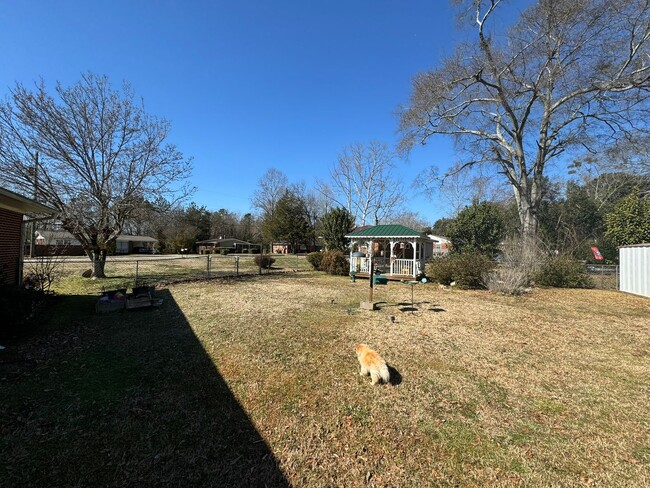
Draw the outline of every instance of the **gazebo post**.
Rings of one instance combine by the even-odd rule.
[[[417,251],[417,240],[415,240],[412,242],[413,248],[413,265],[412,272],[414,278],[416,275],[416,271]]]
[[[374,284],[374,275],[373,245],[373,241],[371,240],[367,242],[368,247],[367,252],[368,259],[369,283],[369,287],[368,302],[361,302],[360,307],[361,309],[370,310],[376,310],[376,306],[373,300]]]
[[[373,295],[374,289],[374,281],[373,276],[374,266],[372,261],[370,262],[369,271],[370,275],[369,282],[369,293],[368,300],[371,305],[372,303],[372,309],[374,309]]]

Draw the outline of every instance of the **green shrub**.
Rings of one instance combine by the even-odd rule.
[[[563,288],[592,288],[595,286],[592,279],[583,265],[566,256],[559,256],[550,258],[544,262],[540,270],[535,277],[535,282],[539,285]]]
[[[220,254],[225,256],[229,254],[229,249],[227,248],[221,248],[220,250]]]
[[[256,255],[254,259],[256,264],[256,265],[260,266],[260,264],[262,268],[270,268],[276,260],[270,256],[261,254],[262,255]]]
[[[434,281],[445,285],[449,285],[454,282],[459,288],[466,289],[478,289],[485,288],[485,278],[495,266],[490,258],[482,254],[469,252],[461,254],[449,254],[445,256],[432,258],[426,265],[426,274]]]
[[[306,258],[309,263],[310,263],[314,270],[320,270],[321,268],[321,262],[323,258],[323,253],[321,252],[314,252],[307,254]]]
[[[449,255],[445,256],[437,256],[430,259],[425,266],[426,274],[432,281],[449,286],[454,280],[453,263]]]
[[[341,251],[331,250],[333,251],[326,251],[322,253],[322,258],[320,264],[320,270],[332,275],[345,276],[349,274],[349,265],[346,254]]]

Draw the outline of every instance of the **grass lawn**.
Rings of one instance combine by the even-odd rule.
[[[259,274],[259,265],[255,263],[255,255],[244,254],[227,256],[215,255],[159,256],[137,255],[109,257],[105,267],[107,279],[95,280],[82,277],[83,272],[90,268],[90,261],[83,257],[59,257],[56,270],[57,277],[52,286],[53,290],[61,294],[98,294],[105,290],[133,287],[137,277],[138,285],[172,282],[229,276]],[[298,270],[302,271],[311,270],[311,266],[307,261],[305,255],[273,255],[274,262],[271,268],[262,270],[263,274]],[[24,276],[29,275],[33,270],[33,265],[28,262],[24,270]]]
[[[504,297],[476,291],[442,290],[431,284],[414,286],[415,310],[411,310],[411,287],[396,282],[374,289],[380,311],[359,311],[358,304],[367,297],[368,281],[305,272],[179,284],[157,291],[166,300],[159,309],[94,316],[92,296],[63,296],[38,334],[0,351],[1,486],[393,486],[650,486],[650,300],[609,291],[538,289],[522,298]],[[360,377],[353,347],[363,341],[381,353],[393,368],[394,384],[372,387],[369,378]]]

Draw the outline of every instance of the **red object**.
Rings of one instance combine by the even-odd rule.
[[[602,255],[597,247],[593,246],[591,249],[594,256],[595,260],[599,260],[599,261],[604,259]]]

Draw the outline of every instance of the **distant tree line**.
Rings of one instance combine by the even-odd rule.
[[[650,241],[650,186],[650,177],[622,171],[602,174],[591,178],[587,172],[578,172],[579,178],[562,183],[545,179],[542,188],[543,196],[537,216],[539,222],[538,245],[550,254],[561,254],[580,260],[595,261],[591,247],[598,247],[606,261],[615,262],[617,258],[617,247]],[[515,200],[506,198],[490,201],[474,198],[471,204],[462,209],[456,216],[443,218],[434,223],[431,232],[448,237],[455,252],[475,252],[495,256],[500,253],[505,239],[522,235]]]

